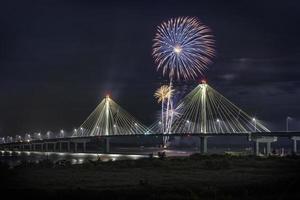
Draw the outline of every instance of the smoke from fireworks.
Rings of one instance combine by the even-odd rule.
[[[156,63],[158,64],[157,70],[163,70],[163,75],[168,74],[171,81],[173,78],[182,79],[193,79],[203,72],[207,65],[211,63],[211,58],[214,57],[215,52],[214,47],[214,40],[209,28],[201,23],[197,18],[191,17],[178,17],[162,23],[157,29],[157,33],[154,39],[153,49],[152,53]]]

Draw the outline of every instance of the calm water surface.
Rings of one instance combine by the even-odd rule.
[[[42,160],[48,159],[54,162],[56,162],[60,160],[66,160],[71,162],[71,164],[81,164],[86,162],[99,160],[104,161],[128,160],[134,160],[147,157],[147,155],[135,155],[113,154],[109,154],[87,153],[72,153],[50,152],[42,152],[22,151],[1,151],[0,156],[0,161],[9,164],[9,166],[13,167],[19,164],[23,161],[31,162],[35,162],[37,163]]]

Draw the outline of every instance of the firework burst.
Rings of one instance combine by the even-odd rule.
[[[156,63],[158,64],[157,69],[163,71],[163,75],[168,74],[171,81],[173,78],[182,79],[194,79],[203,72],[207,65],[211,63],[211,58],[213,58],[215,54],[213,37],[209,28],[201,23],[197,18],[191,17],[179,17],[177,18],[173,18],[165,22],[158,26],[156,35],[154,39],[153,49],[152,53]]]
[[[172,97],[174,91],[170,86],[166,85],[163,85],[155,91],[154,96],[156,98],[157,98],[158,103],[163,102],[164,102],[164,100]]]
[[[154,95],[155,99],[156,97],[159,104],[161,101],[161,116],[162,128],[162,132],[164,132],[165,123],[164,116],[164,105],[165,99],[168,99],[169,102],[169,100],[172,96],[174,91],[171,86],[165,85],[163,85],[155,91]]]

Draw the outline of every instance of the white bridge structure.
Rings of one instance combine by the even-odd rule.
[[[120,135],[142,134],[146,134],[148,132],[148,128],[136,119],[121,107],[108,96],[106,96],[95,109],[88,117],[79,128],[74,131],[73,137],[97,136]]]
[[[163,137],[165,142],[169,136],[187,137],[192,135],[200,138],[200,146],[199,148],[201,153],[207,153],[207,141],[209,137],[226,136],[248,136],[249,141],[254,141],[254,153],[258,156],[260,143],[267,143],[267,154],[271,154],[271,143],[277,142],[277,137],[288,137],[293,140],[293,151],[297,153],[297,143],[300,139],[300,132],[289,133],[279,132],[275,133],[266,128],[261,121],[256,118],[251,116],[231,102],[205,82],[202,82],[181,100],[175,108],[169,111],[170,117],[169,132],[162,132],[161,122],[159,121],[148,127],[144,125],[120,106],[108,96],[106,96],[79,127],[74,130],[72,135],[68,137],[61,130],[59,138],[51,138],[49,132],[45,138],[38,134],[33,138],[28,134],[24,137],[18,136],[14,139],[9,137],[0,141],[0,149],[8,149],[49,151],[50,148],[53,151],[59,151],[78,152],[78,145],[82,152],[87,152],[86,148],[87,144],[95,140],[102,141],[103,148],[106,153],[110,152],[110,140],[115,137],[131,136],[132,137]]]

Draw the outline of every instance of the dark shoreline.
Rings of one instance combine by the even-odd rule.
[[[102,162],[90,162],[78,165],[58,165],[54,166],[51,162],[44,161],[37,164],[24,164],[13,169],[8,169],[5,164],[1,164],[1,186],[2,194],[6,193],[18,197],[31,197],[45,199],[56,198],[85,198],[89,197],[94,198],[105,199],[288,199],[300,197],[300,192],[298,188],[300,185],[300,158],[295,156],[283,157],[274,157],[262,158],[251,156],[239,156],[215,155],[205,156],[196,154],[189,157],[157,158],[145,158],[137,160],[126,160]]]

